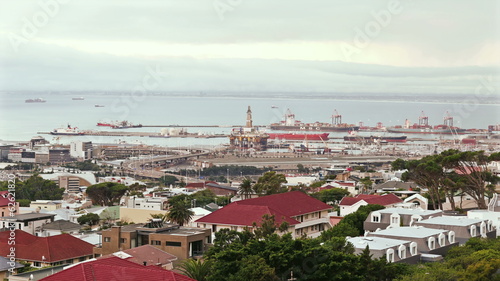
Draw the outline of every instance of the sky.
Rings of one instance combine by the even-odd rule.
[[[363,0],[355,1],[333,0],[300,1],[230,0],[147,0],[143,1],[117,0],[0,0],[0,91],[134,91],[140,88],[155,92],[302,92],[420,94],[474,94],[480,84],[487,80],[489,93],[499,94],[496,90],[500,84],[500,2],[491,0],[384,0]]]

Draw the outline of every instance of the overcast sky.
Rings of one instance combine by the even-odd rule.
[[[149,76],[156,76],[148,86],[155,91],[274,91],[364,93],[472,93],[482,79],[490,80],[493,85],[498,86],[500,61],[500,1],[490,0],[407,0],[363,1],[326,0],[305,1],[225,0],[161,0],[157,1],[119,0],[36,0],[0,0],[0,91],[33,90],[53,91],[68,90],[130,91]]]

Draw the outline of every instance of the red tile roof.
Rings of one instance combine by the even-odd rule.
[[[10,193],[9,195],[9,191],[0,191],[0,207],[8,206],[8,203],[12,203],[14,201],[9,200],[10,197],[12,197]]]
[[[270,214],[275,216],[276,223],[279,224],[284,221],[288,222],[291,226],[299,223],[297,220],[290,218],[298,215],[331,209],[332,207],[299,191],[289,192],[238,201],[232,203],[212,213],[197,220],[196,222],[245,226],[252,226],[253,222],[261,222],[263,214]]]
[[[15,230],[15,236],[16,259],[45,262],[51,263],[50,262],[62,261],[79,257],[93,255],[93,245],[82,240],[74,237],[68,234],[64,234],[46,237],[38,237],[21,230]],[[10,231],[0,232],[0,256],[6,256],[10,251],[11,245],[8,245],[10,235]]]
[[[187,188],[205,188],[206,185],[210,183],[214,184],[218,184],[216,182],[212,181],[207,181],[203,182],[193,183],[189,183],[184,187]]]
[[[85,281],[94,280],[98,281],[119,280],[141,281],[145,280],[152,281],[195,281],[195,280],[180,274],[154,266],[145,266],[126,260],[115,257],[111,257],[109,258],[96,260],[94,261],[81,263],[42,279],[39,281]]]
[[[177,260],[177,257],[150,245],[145,245],[137,247],[131,249],[123,250],[123,252],[132,256],[126,260],[131,261],[142,265],[145,260],[147,265],[166,264],[170,264],[172,261]],[[113,254],[109,254],[98,258],[99,259],[109,258],[115,256]]]
[[[359,195],[355,197],[345,197],[340,201],[339,205],[350,206],[362,200],[369,204],[378,204],[383,206],[387,206],[402,202],[404,201],[402,200],[395,195],[391,193],[380,196],[381,195]]]

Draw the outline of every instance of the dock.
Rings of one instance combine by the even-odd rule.
[[[165,138],[169,138],[173,137],[184,138],[190,137],[197,138],[226,138],[229,136],[225,134],[215,134],[207,135],[192,133],[186,133],[175,135],[163,135],[159,133],[153,132],[135,132],[113,131],[82,131],[78,134],[53,134],[51,135],[64,136],[106,136],[129,137],[144,137]],[[37,134],[52,134],[49,132],[37,132]]]

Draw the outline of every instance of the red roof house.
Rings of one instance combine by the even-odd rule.
[[[16,214],[20,213],[19,212],[19,202],[15,202],[15,198],[14,198],[13,194],[8,191],[0,191],[0,216],[2,217],[11,215],[11,213]],[[11,204],[9,207],[9,203]]]
[[[212,231],[215,232],[223,228],[229,228],[242,231],[246,227],[252,227],[254,223],[259,224],[262,220],[263,214],[274,215],[277,224],[284,222],[288,222],[290,231],[295,231],[294,234],[299,236],[303,234],[311,236],[315,233],[319,233],[325,228],[329,227],[328,213],[332,207],[300,191],[289,192],[238,201],[232,203],[201,218],[196,221],[198,227],[212,227]]]
[[[46,237],[40,237],[32,235],[24,231],[16,229],[12,234],[11,231],[4,231],[0,232],[0,256],[6,256],[10,254],[10,248],[14,246],[8,243],[14,240],[15,253],[16,260],[21,260],[31,262],[33,266],[37,267],[44,266],[52,266],[67,263],[71,263],[91,258],[93,257],[93,245],[68,234],[64,234]],[[9,238],[14,236],[14,239]]]
[[[371,204],[376,204],[381,205],[387,207],[392,207],[396,204],[404,202],[400,198],[393,194],[389,193],[384,195],[367,195],[361,194],[354,197],[345,197],[341,200],[339,204],[340,210],[340,216],[344,216],[351,213],[355,212],[361,206]]]
[[[195,280],[183,275],[155,266],[145,266],[123,259],[116,257],[111,257],[88,262],[84,262],[39,280],[42,281],[83,281],[94,280],[98,281],[117,280],[144,281],[142,280],[155,281],[195,281]]]
[[[153,265],[160,266],[166,269],[173,269],[172,262],[178,259],[177,257],[173,255],[155,247],[151,245],[143,245],[141,246],[125,250],[115,253],[99,257],[97,259],[104,259],[117,256],[132,262],[143,265]]]

